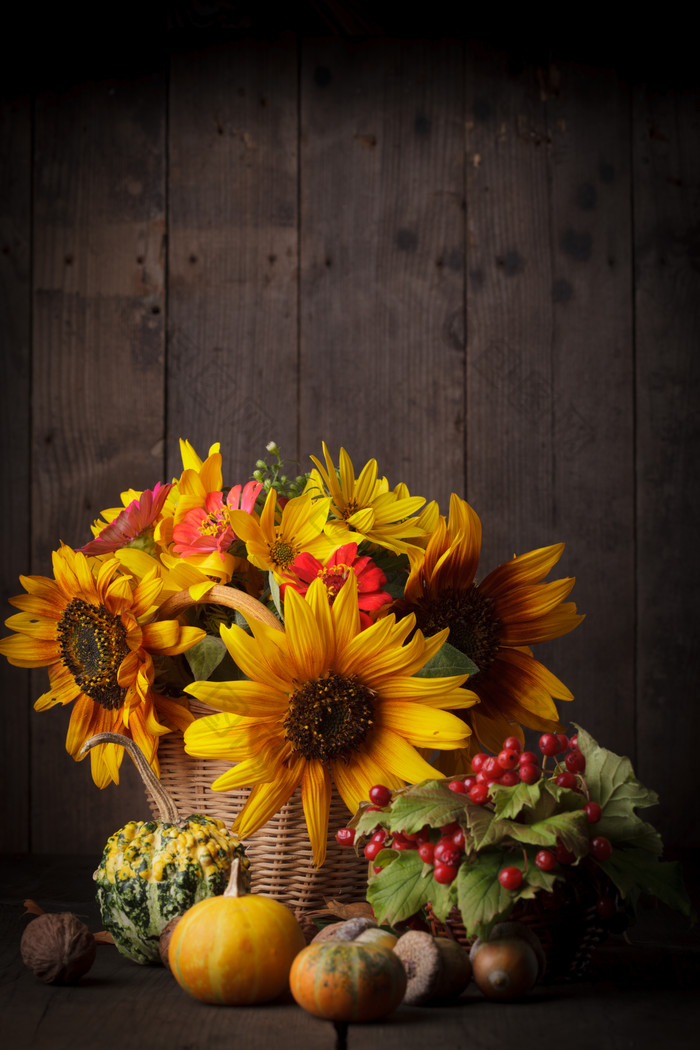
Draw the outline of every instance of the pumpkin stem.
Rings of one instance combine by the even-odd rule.
[[[179,823],[180,815],[175,802],[155,775],[141,750],[134,740],[119,733],[103,732],[95,735],[86,740],[80,750],[79,755],[84,755],[96,745],[110,743],[123,747],[127,750],[134,762],[145,786],[150,792],[154,799],[159,812],[159,818],[163,823]]]
[[[247,888],[245,880],[245,873],[241,868],[239,858],[235,857],[232,863],[230,875],[228,883],[222,896],[234,898],[247,894]]]
[[[201,598],[195,600],[186,589],[173,595],[159,607],[157,618],[161,620],[170,619],[194,605],[204,603],[222,605],[238,611],[248,620],[258,620],[277,630],[284,631],[283,626],[274,614],[262,603],[245,592],[229,586],[215,585]]]

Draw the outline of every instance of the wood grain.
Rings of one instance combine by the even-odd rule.
[[[246,481],[271,438],[277,441],[286,457],[297,456],[298,399],[297,334],[297,63],[294,43],[287,38],[271,45],[242,41],[173,57],[170,91],[168,359],[168,470],[175,475],[181,468],[177,447],[178,437],[189,438],[202,456],[214,441],[222,441],[226,485]]]
[[[457,42],[378,41],[358,47],[327,42],[304,45],[301,88],[302,126],[301,199],[302,248],[301,401],[302,449],[318,452],[324,438],[336,457],[343,443],[358,469],[373,456],[392,486],[403,480],[413,494],[439,500],[445,509],[452,490],[463,490],[464,348],[463,77],[462,50]]]
[[[546,93],[550,147],[552,298],[552,410],[550,420],[553,461],[553,511],[556,534],[568,544],[561,568],[578,579],[572,596],[587,619],[571,634],[540,648],[546,662],[556,671],[566,668],[566,681],[576,697],[574,705],[561,704],[562,716],[583,725],[606,746],[635,758],[635,740],[634,419],[632,408],[634,368],[630,187],[631,114],[629,89],[611,70],[569,64],[561,68],[554,64],[543,71],[542,92]],[[558,565],[551,575],[560,576]]]
[[[150,487],[163,476],[164,273],[164,98],[162,77],[141,80],[93,82],[61,94],[44,94],[36,102],[34,173],[33,317],[32,570],[45,573],[59,541],[79,546],[91,537],[89,526],[103,508],[119,505],[123,489]],[[89,764],[74,765],[62,749],[69,711],[56,709],[32,718],[32,756],[34,844],[37,850],[84,848],[99,850],[118,824],[145,811],[145,799],[129,762],[124,763],[124,784],[99,793],[91,782]],[[44,674],[34,674],[36,696],[46,688]]]
[[[696,599],[700,582],[696,527],[700,510],[700,428],[697,423],[700,400],[700,281],[698,173],[700,169],[700,96],[697,90],[639,90],[635,94],[634,150],[636,361],[635,413],[637,433],[638,732],[641,777],[660,792],[663,805],[660,818],[670,841],[699,841],[700,819],[691,783],[695,744],[700,728],[695,667],[698,655]]]
[[[3,511],[0,517],[0,589],[2,600],[3,619],[13,611],[6,601],[21,591],[17,576],[29,568],[31,529],[29,499],[30,473],[30,370],[31,306],[30,276],[31,254],[31,99],[26,95],[0,101],[0,155],[14,158],[13,166],[0,166],[0,451],[0,489],[3,495]],[[0,694],[2,698],[3,728],[0,740],[0,786],[4,815],[0,828],[0,850],[26,850],[30,847],[29,791],[30,681],[25,669],[11,667],[3,658],[0,664]]]

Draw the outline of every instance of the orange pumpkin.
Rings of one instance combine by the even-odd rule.
[[[358,1022],[375,1020],[389,1014],[399,1006],[405,994],[407,979],[402,963],[391,949],[371,944],[328,941],[313,942],[299,953],[292,964],[289,981],[292,993],[297,1003],[303,1008],[316,1016],[334,1021]]]
[[[202,899],[181,916],[172,934],[168,951],[170,969],[180,985],[195,998],[206,1002],[228,1005],[248,1005],[271,1001],[286,989],[293,959],[306,943],[301,927],[290,910],[278,901],[259,895],[234,896],[235,887],[230,884],[224,895]]]

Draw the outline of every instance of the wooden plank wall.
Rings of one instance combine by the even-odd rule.
[[[154,49],[149,63],[123,73],[117,65],[5,90],[0,113],[0,276],[2,486],[1,561],[3,595],[17,593],[19,572],[48,572],[57,541],[81,545],[93,519],[128,486],[145,487],[179,472],[178,436],[188,437],[201,452],[220,439],[229,483],[245,479],[270,437],[292,458],[345,444],[357,465],[374,455],[388,478],[447,505],[451,490],[467,496],[483,519],[483,573],[517,552],[565,539],[561,572],[578,577],[574,597],[588,618],[576,632],[539,650],[577,697],[564,713],[637,762],[639,777],[662,793],[663,805],[653,816],[672,846],[700,844],[688,778],[700,726],[695,693],[698,416],[700,97],[697,86],[669,80],[656,84],[628,69],[581,54],[563,59],[464,38],[347,38],[286,32],[262,40],[235,36]],[[2,849],[96,853],[121,821],[145,814],[143,795],[127,762],[121,786],[96,791],[87,769],[64,756],[67,711],[34,714],[30,702],[43,688],[43,677],[2,666]]]

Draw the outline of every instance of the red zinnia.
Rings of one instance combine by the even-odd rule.
[[[336,549],[324,564],[312,555],[305,553],[298,555],[291,566],[294,576],[287,575],[281,589],[283,597],[287,586],[304,596],[312,582],[318,577],[324,582],[330,606],[352,572],[357,577],[358,589],[358,604],[362,629],[370,626],[373,621],[369,613],[377,610],[392,600],[391,595],[380,589],[386,582],[386,576],[368,556],[357,557],[357,543],[348,543]]]

